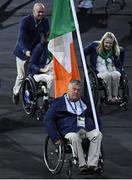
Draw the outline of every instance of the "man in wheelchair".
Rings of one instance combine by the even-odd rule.
[[[118,42],[114,34],[110,32],[106,32],[103,36],[100,41],[95,41],[86,46],[84,49],[85,56],[91,55],[90,56],[90,63],[93,69],[96,73],[98,78],[100,78],[104,81],[106,85],[107,97],[107,102],[113,103],[117,103],[120,102],[120,97],[118,96],[118,92],[120,83],[120,79],[123,71],[124,60],[125,56],[125,52],[123,48],[118,45]]]
[[[28,73],[32,75],[36,82],[38,82],[43,81],[47,83],[47,89],[49,97],[53,97],[54,96],[53,87],[53,62],[48,58],[49,56],[47,46],[47,38],[45,39],[42,35],[42,38],[41,43],[37,44],[37,45],[34,49],[32,53],[31,57],[28,64]]]
[[[102,134],[100,131],[95,129],[95,128],[92,111],[91,109],[90,102],[87,102],[86,99],[81,97],[82,85],[80,81],[78,80],[71,80],[68,85],[68,89],[67,93],[62,96],[55,99],[49,108],[45,115],[44,120],[45,127],[50,137],[54,144],[58,145],[62,143],[60,134],[61,133],[65,139],[69,140],[73,147],[75,154],[78,159],[79,166],[80,172],[83,172],[94,173],[98,171],[98,164],[100,152],[101,148]],[[88,155],[87,159],[85,159],[83,150],[82,145],[82,141],[85,137],[89,139],[90,142],[89,146]],[[101,126],[100,120],[98,116],[97,119],[98,117],[99,126]],[[59,131],[60,133],[58,133],[58,129]]]

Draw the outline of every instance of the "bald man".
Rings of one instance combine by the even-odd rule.
[[[14,50],[13,53],[16,57],[16,63],[17,71],[17,75],[15,84],[13,88],[13,94],[12,99],[13,103],[17,105],[19,102],[19,96],[22,83],[25,78],[27,69],[27,65],[28,61],[30,58],[32,51],[39,42],[40,44],[42,34],[44,35],[45,41],[45,46],[47,46],[47,38],[49,31],[49,22],[47,18],[45,16],[45,6],[41,3],[35,3],[32,10],[32,14],[28,15],[23,17],[20,21],[18,36],[17,42]]]

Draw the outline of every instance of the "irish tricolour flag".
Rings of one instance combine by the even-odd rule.
[[[70,0],[54,0],[51,27],[51,32],[50,32],[48,48],[50,52],[51,52],[53,56],[54,68],[54,83],[55,97],[57,97],[63,95],[67,90],[67,85],[70,80],[75,79],[80,79],[80,76],[77,63],[74,46],[72,33],[75,29],[73,18],[70,5]]]

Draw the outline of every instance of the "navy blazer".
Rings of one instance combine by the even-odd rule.
[[[44,119],[44,124],[47,131],[53,142],[55,142],[60,139],[60,134],[57,132],[59,132],[63,135],[64,135],[70,132],[77,132],[79,129],[79,127],[77,127],[77,115],[69,112],[67,111],[66,106],[65,98],[66,97],[62,96],[55,99],[46,113]],[[87,105],[87,109],[83,112],[83,116],[85,117],[85,129],[88,131],[95,129],[95,125],[94,123],[93,116],[91,108],[90,103],[85,100],[82,98],[81,98],[83,102]],[[99,117],[97,115],[97,118],[99,123],[99,127],[101,127],[101,125]]]
[[[47,44],[43,43],[38,43],[40,44],[37,44],[35,48],[34,48],[30,59],[28,65],[28,73],[32,75],[37,74],[41,74],[40,69],[40,68],[44,68],[44,67],[46,64],[48,56],[48,53]]]
[[[25,54],[26,51],[28,50],[32,52],[33,48],[39,43],[40,43],[42,33],[46,38],[48,31],[49,33],[49,23],[48,19],[44,17],[41,22],[37,25],[36,23],[33,15],[29,15],[24,17],[23,17],[20,22],[18,37],[18,39],[15,48],[13,52],[13,54],[23,60],[29,59]]]
[[[98,44],[99,46],[99,41],[95,41],[89,44],[84,48],[84,52],[85,56],[91,55],[90,56],[90,62],[95,72],[98,73],[97,69],[96,71],[97,56],[98,58],[97,49]],[[118,59],[118,57],[114,55],[112,60],[114,65],[115,65],[116,69],[121,72],[123,69],[125,54],[124,48],[120,47],[119,46],[120,50],[120,54]]]

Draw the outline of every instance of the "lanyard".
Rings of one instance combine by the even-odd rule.
[[[67,95],[66,94],[66,98],[71,108],[74,112],[76,115],[77,113],[77,111],[75,102],[74,101],[75,107],[75,109],[73,106]],[[84,109],[83,110],[83,106],[80,99],[79,102],[82,113]]]

